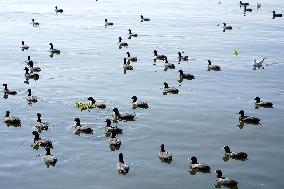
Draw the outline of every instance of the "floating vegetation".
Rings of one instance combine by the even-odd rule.
[[[96,108],[96,104],[88,103],[80,102],[76,102],[75,105],[75,107],[81,110],[82,111],[90,109]]]
[[[240,55],[239,54],[239,53],[238,49],[234,49],[233,55],[234,54],[236,56]]]

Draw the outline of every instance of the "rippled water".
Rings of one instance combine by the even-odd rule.
[[[214,188],[215,173],[190,175],[187,160],[192,155],[198,156],[199,161],[209,164],[213,170],[222,168],[223,174],[239,181],[239,188],[280,188],[284,185],[282,177],[284,154],[282,150],[284,142],[283,138],[284,88],[283,78],[284,64],[284,32],[283,18],[272,19],[272,11],[283,12],[284,2],[276,0],[262,0],[262,7],[256,12],[256,1],[251,1],[252,13],[244,14],[237,1],[223,1],[219,5],[217,0],[203,0],[199,1],[175,0],[152,1],[148,0],[126,1],[103,0],[63,1],[8,0],[0,2],[0,60],[1,68],[0,83],[8,83],[9,87],[18,90],[18,95],[0,99],[0,111],[3,116],[7,110],[22,119],[22,127],[16,128],[0,123],[1,148],[0,159],[0,183],[2,187],[9,188],[27,187],[32,188],[134,188]],[[41,112],[44,120],[50,122],[51,128],[40,136],[52,139],[54,146],[52,152],[58,159],[56,166],[47,169],[43,161],[44,149],[36,151],[30,147],[33,142],[32,132],[37,112]],[[107,139],[104,135],[104,120],[112,117],[112,107],[117,107],[124,112],[135,112],[137,116],[136,122],[121,122],[117,124],[124,129],[124,134],[118,137],[123,141],[119,151],[110,151]],[[82,112],[74,107],[75,102],[86,100],[90,95],[108,104],[106,111],[97,109]],[[28,54],[42,70],[39,80],[24,84],[24,69]],[[247,161],[223,161],[223,145],[229,145],[234,150],[246,151],[249,156]],[[261,125],[245,125],[241,130],[238,126],[238,115],[239,109],[244,109],[247,114],[262,118]],[[74,117],[80,117],[82,121],[95,129],[94,135],[84,135],[78,136],[73,134]],[[176,63],[176,69],[165,71],[162,61],[153,66],[152,53],[155,49],[168,56],[169,62]],[[126,176],[119,175],[115,169],[119,152],[124,152],[125,160],[130,166],[130,173]],[[157,156],[161,142],[173,155],[173,162],[169,164],[161,164]],[[135,70],[124,73],[122,67],[123,59],[127,51],[138,58],[138,62],[133,64]],[[254,109],[253,100],[256,95],[275,104],[273,109]],[[132,110],[130,98],[134,94],[151,105],[147,110],[140,109]],[[179,95],[162,95],[164,81],[180,89]],[[192,81],[177,82],[179,69],[195,75],[196,79]],[[252,70],[252,58],[258,59],[267,57],[264,70]],[[25,99],[28,87],[32,89],[33,95],[39,96],[39,102],[29,106]],[[207,58],[222,67],[223,72],[207,72]],[[183,51],[194,59],[177,64],[177,51]],[[48,52],[50,42],[61,51],[61,55],[50,58]],[[116,43],[119,35],[130,44],[128,49],[118,49]],[[222,32],[222,28],[217,26],[223,22],[233,26],[233,31]],[[129,28],[139,34],[138,38],[127,40],[127,32]],[[28,51],[21,51],[19,43],[23,40],[31,47]],[[151,22],[140,23],[139,18],[140,13],[151,18]],[[30,23],[32,18],[40,22],[40,27],[34,29]],[[114,27],[104,28],[104,18],[114,23]],[[64,9],[64,14],[55,14],[54,5]],[[236,47],[239,51],[239,56],[234,56],[233,51]]]

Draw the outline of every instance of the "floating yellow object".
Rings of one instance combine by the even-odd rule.
[[[96,104],[87,103],[77,102],[76,101],[75,107],[81,109],[82,112],[84,110],[96,108]]]
[[[233,55],[234,54],[236,56],[240,55],[239,54],[239,53],[238,49],[234,49]]]

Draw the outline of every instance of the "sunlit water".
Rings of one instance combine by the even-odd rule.
[[[237,1],[219,1],[203,0],[199,1],[177,0],[152,1],[148,0],[128,1],[101,0],[67,1],[6,0],[0,2],[0,60],[1,68],[0,83],[8,83],[9,88],[18,90],[18,95],[0,99],[0,113],[4,116],[6,109],[22,119],[22,128],[8,127],[1,121],[0,136],[0,183],[3,188],[101,188],[203,188],[213,188],[216,175],[214,169],[221,169],[226,176],[236,179],[239,183],[239,188],[281,188],[284,184],[282,176],[284,154],[282,150],[284,143],[283,137],[284,89],[283,77],[284,65],[284,32],[283,18],[272,19],[272,11],[283,12],[284,2],[277,0],[261,1],[262,7],[256,12],[256,1],[250,1],[253,13],[244,14]],[[104,119],[113,117],[112,107],[117,107],[123,112],[135,112],[138,118],[133,122],[121,122],[117,124],[124,129],[124,134],[118,137],[123,141],[120,150],[112,152],[109,148],[107,139],[104,135]],[[42,113],[42,120],[50,122],[50,129],[40,135],[44,138],[50,138],[54,144],[52,152],[58,159],[56,166],[47,169],[43,161],[44,149],[35,150],[30,147],[33,142],[32,133],[37,111]],[[28,55],[42,68],[39,80],[24,84],[24,62]],[[97,109],[82,112],[74,107],[76,101],[85,101],[90,95],[108,104],[106,111]],[[190,175],[187,160],[192,155],[211,166],[212,170],[211,174],[202,174]],[[222,146],[229,145],[234,151],[246,151],[249,156],[247,161],[230,160],[224,163]],[[261,125],[245,125],[241,130],[238,126],[238,111],[243,108],[247,114],[261,118]],[[94,135],[84,135],[78,136],[73,134],[75,117],[80,117],[82,122],[94,128]],[[169,62],[176,64],[176,69],[165,71],[162,61],[153,66],[152,54],[155,49],[168,56]],[[123,176],[118,174],[115,168],[119,152],[123,152],[125,160],[130,166],[130,174]],[[122,63],[127,51],[138,58],[138,62],[133,64],[134,70],[123,74]],[[162,164],[158,158],[159,147],[162,142],[173,155],[172,164]],[[274,102],[274,109],[254,109],[253,100],[255,96]],[[135,95],[149,103],[151,107],[146,110],[140,109],[132,110],[130,97]],[[177,83],[179,68],[196,76],[195,80]],[[180,89],[179,95],[163,95],[163,81]],[[264,70],[252,70],[252,58],[267,58]],[[32,88],[33,95],[39,96],[39,101],[31,106],[26,103],[27,88]],[[183,51],[193,59],[178,65],[177,58],[177,51]],[[222,67],[222,72],[207,72],[207,59]],[[50,42],[62,52],[50,59],[48,51]],[[130,45],[128,49],[119,49],[116,45],[119,35]],[[234,27],[232,31],[222,32],[222,27],[216,26],[224,22]],[[130,27],[133,32],[140,34],[138,38],[127,39],[127,31]],[[139,19],[140,13],[151,18],[151,22],[141,23]],[[21,51],[20,43],[23,39],[31,48],[27,51]],[[114,23],[114,27],[104,28],[104,18]],[[32,18],[41,23],[39,28],[35,28],[30,24]],[[64,14],[55,14],[54,5],[64,9]],[[234,48],[239,49],[239,56],[233,56]]]

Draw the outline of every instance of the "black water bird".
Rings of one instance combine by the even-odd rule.
[[[230,188],[237,187],[238,182],[234,180],[230,179],[232,178],[227,178],[222,176],[222,171],[220,170],[216,170],[215,172],[217,175],[215,182],[215,186],[218,187],[222,186]]]
[[[164,93],[168,94],[166,93],[178,94],[179,93],[179,89],[178,89],[174,87],[169,87],[168,83],[166,82],[164,82]]]
[[[58,9],[57,5],[56,7],[55,5],[55,12],[58,13],[63,13],[63,9]]]
[[[43,122],[41,119],[41,114],[39,113],[37,113],[37,120],[35,124],[34,122],[34,126],[37,130],[38,128],[38,131],[42,131],[43,130],[47,131],[48,129],[48,123],[47,122]]]
[[[186,74],[182,71],[184,70],[179,70],[179,73],[180,79],[185,79],[190,80],[195,79],[195,76],[190,74]]]
[[[159,155],[159,159],[163,162],[168,162],[172,161],[172,154],[166,151],[165,150],[164,144],[161,144],[160,149]]]
[[[246,123],[253,124],[259,124],[260,120],[259,118],[250,116],[246,116],[244,115],[244,111],[242,110],[237,114],[240,114],[239,119],[239,121]]]
[[[35,22],[34,18],[33,20],[32,18],[32,23],[31,23],[34,27],[38,27],[39,26],[39,22]]]
[[[8,89],[7,84],[3,84],[4,88],[4,95],[16,95],[17,93],[18,92],[12,89]]]
[[[10,111],[6,111],[5,118],[4,116],[3,120],[6,124],[13,125],[20,125],[21,123],[21,119],[17,117],[13,116],[10,116]]]
[[[140,15],[141,22],[148,21],[150,21],[150,18],[146,18],[142,15]]]
[[[52,141],[48,139],[44,139],[40,138],[39,132],[37,131],[33,131],[32,133],[34,136],[34,142],[35,146],[39,146],[44,147],[53,148],[53,146]]]
[[[97,108],[104,109],[106,108],[106,104],[102,102],[98,102],[92,97],[88,97],[87,101],[88,100],[91,101],[91,104],[96,106]]]
[[[110,26],[115,25],[111,22],[108,22],[108,19],[105,19],[105,26],[108,27],[106,26]]]
[[[81,132],[85,134],[93,134],[93,129],[88,126],[84,124],[81,124],[80,119],[81,118],[75,118],[74,121],[76,122],[75,129],[75,133],[81,133]]]
[[[135,116],[136,116],[135,114],[127,113],[120,113],[118,109],[119,108],[114,108],[113,111],[115,114],[115,119],[126,120],[124,121],[134,120]]]
[[[142,108],[147,109],[149,106],[147,102],[141,101],[137,101],[137,96],[133,96],[131,97],[132,101],[133,108]]]
[[[224,146],[223,148],[225,152],[225,156],[228,156],[234,159],[240,160],[244,160],[247,159],[248,156],[247,153],[243,152],[232,152],[229,147],[230,146]]]
[[[273,108],[273,103],[269,102],[263,101],[260,100],[260,97],[255,97],[254,101],[255,99],[255,107],[260,107],[269,108]]]
[[[189,159],[187,159],[191,161],[189,167],[190,165],[190,169],[194,171],[198,171],[206,173],[209,173],[211,168],[210,167],[209,165],[202,163],[198,163],[197,158],[194,156],[193,156]]]
[[[282,14],[278,14],[274,12],[276,11],[273,11],[273,19],[277,17],[282,17]]]
[[[221,67],[217,65],[212,65],[212,64],[211,60],[208,60],[208,71],[221,71]]]
[[[119,155],[119,160],[116,165],[116,169],[117,169],[119,173],[123,174],[127,174],[129,171],[129,167],[124,161],[123,155],[121,152]]]

